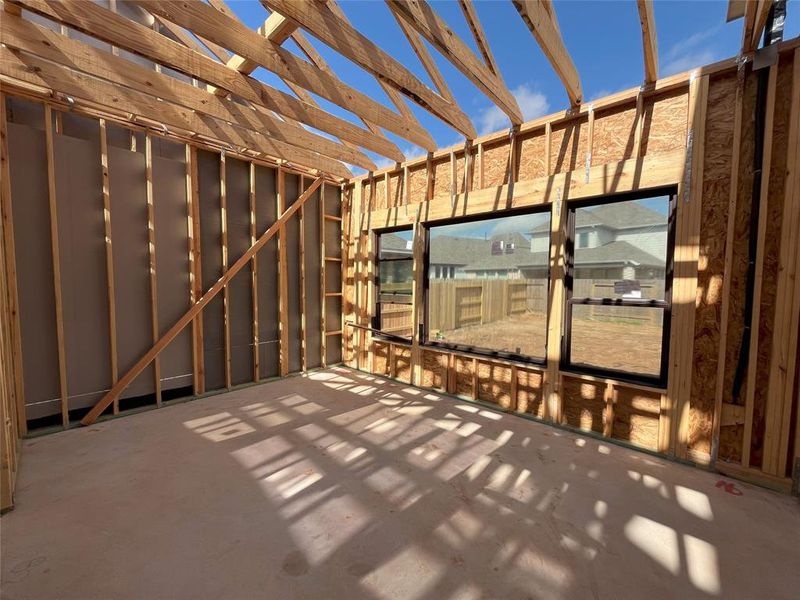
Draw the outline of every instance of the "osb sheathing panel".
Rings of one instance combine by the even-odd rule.
[[[448,354],[426,350],[422,350],[422,387],[433,388],[443,390],[446,388],[447,374],[447,366]]]
[[[737,199],[734,223],[733,239],[737,240],[732,249],[732,259],[730,273],[730,290],[728,311],[728,323],[722,396],[723,402],[733,402],[744,404],[744,391],[746,384],[746,376],[743,380],[742,391],[737,398],[733,398],[733,382],[738,366],[739,353],[742,341],[747,278],[748,244],[752,206],[753,163],[754,141],[754,117],[756,90],[756,78],[750,75],[745,79],[739,170],[737,185]],[[720,444],[719,455],[720,459],[737,462],[741,460],[744,427],[727,426],[720,428]]]
[[[592,150],[592,166],[625,160],[632,158],[637,125],[636,114],[636,105],[632,104],[605,111],[600,111],[595,115]]]
[[[545,153],[546,155],[546,138],[543,131],[535,135],[524,137],[519,140],[519,153],[517,179],[520,181],[534,179],[546,176]]]
[[[389,375],[389,363],[388,359],[389,351],[389,343],[377,342],[373,342],[373,373],[380,375]]]
[[[688,109],[688,95],[685,88],[662,96],[646,99],[643,104],[643,111],[644,119],[642,135],[642,154],[663,153],[685,147],[686,141]]]
[[[373,179],[373,197],[371,206],[377,209],[382,209],[387,208],[387,189],[385,177],[381,176]]]
[[[464,190],[464,170],[466,167],[467,162],[465,156],[466,156],[463,152],[455,155],[456,167],[456,193],[461,194]]]
[[[432,163],[431,168],[434,180],[433,185],[433,198],[449,197],[451,192],[450,162],[449,158],[445,158]]]
[[[508,180],[508,174],[510,150],[510,144],[506,141],[502,141],[498,143],[484,147],[483,154],[483,188],[503,185]]]
[[[516,411],[544,418],[543,385],[543,374],[538,372],[519,369],[517,372],[517,402]]]
[[[552,128],[551,135],[551,174],[563,173],[581,168],[585,165],[586,153],[588,149],[588,118],[570,121]]]
[[[616,401],[614,405],[614,418],[612,432],[612,437],[648,449],[657,450],[658,442],[660,406],[660,394],[653,392],[616,387]]]
[[[511,379],[512,375],[511,368],[503,365],[499,365],[483,361],[478,361],[478,382],[477,399],[499,405],[502,408],[508,409],[513,408],[511,401]]]
[[[412,353],[410,347],[398,345],[395,345],[394,349],[395,371],[396,378],[401,381],[408,383],[410,383],[412,370],[411,365],[411,359]]]
[[[704,453],[711,453],[711,443],[720,333],[721,308],[730,183],[736,90],[736,73],[710,80],[704,150],[703,191],[702,200],[694,340],[694,356],[691,386],[688,440],[689,448]]]
[[[455,394],[462,396],[472,396],[473,390],[473,360],[465,357],[455,356]]]
[[[388,207],[400,206],[402,204],[403,196],[403,184],[402,171],[401,173],[395,174],[389,176]]]
[[[569,377],[564,377],[562,389],[563,405],[563,420],[565,424],[578,428],[603,433],[603,413],[605,405],[604,397],[605,383],[583,381]]]
[[[427,178],[427,169],[425,163],[408,169],[409,203],[418,203],[426,200]]]
[[[786,165],[792,84],[792,56],[786,53],[779,62],[776,90],[772,151],[767,202],[767,213],[760,314],[753,422],[751,465],[762,465],[765,424],[765,416],[774,328],[781,233],[784,216]]]

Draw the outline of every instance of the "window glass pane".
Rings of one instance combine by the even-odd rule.
[[[663,308],[584,305],[574,304],[572,308],[572,316],[570,342],[571,364],[584,365],[658,377],[661,371]]]
[[[401,304],[386,302],[379,302],[380,318],[379,329],[386,334],[411,338],[413,325],[412,320],[412,304]]]
[[[668,233],[669,196],[601,204],[575,209],[575,240],[573,297],[664,299]]]
[[[540,358],[545,356],[549,247],[550,212],[541,212],[534,214],[510,216],[430,228],[428,263],[428,300],[427,331],[430,340]]]
[[[409,301],[412,293],[413,283],[413,260],[391,260],[389,261],[380,261],[379,266],[379,277],[380,293],[382,296],[388,294],[401,294],[409,296]]]
[[[379,259],[409,258],[413,258],[413,250],[412,246],[413,230],[404,230],[388,233],[383,233],[379,235]]]

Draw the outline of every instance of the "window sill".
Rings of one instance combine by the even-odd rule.
[[[446,352],[480,360],[489,361],[510,366],[518,366],[524,368],[535,368],[542,371],[545,369],[546,359],[540,359],[507,353],[497,352],[489,350],[482,350],[470,347],[461,346],[431,341],[422,342],[422,347]]]

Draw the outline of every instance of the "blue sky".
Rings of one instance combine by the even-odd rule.
[[[563,38],[580,75],[585,99],[589,100],[640,85],[643,80],[643,63],[640,27],[634,0],[556,0],[554,4]],[[569,103],[562,84],[509,0],[475,0],[476,9],[507,87],[514,93],[527,120],[568,108]],[[736,55],[741,41],[742,19],[725,24],[727,0],[655,0],[654,5],[659,54],[660,76],[666,76]],[[377,0],[340,0],[340,5],[354,26],[418,76],[426,84],[433,86],[384,2]],[[470,116],[480,135],[508,127],[508,121],[486,96],[434,49],[428,46],[463,111]],[[388,106],[392,106],[372,76],[319,41],[313,40],[315,47],[343,81]],[[420,122],[431,134],[440,148],[464,142],[463,136],[414,103],[409,103]],[[453,0],[431,0],[432,6],[454,31],[477,53],[477,48],[457,3]],[[261,25],[269,13],[255,0],[228,0],[229,4],[244,22],[254,29]],[[788,2],[785,40],[800,34],[800,0]],[[387,134],[410,159],[424,152],[406,140]],[[318,97],[319,104],[331,112],[360,124],[352,114]],[[253,74],[266,82],[288,91],[282,82],[262,68]],[[387,166],[391,161],[372,155],[379,167]],[[284,47],[299,53],[291,39]]]

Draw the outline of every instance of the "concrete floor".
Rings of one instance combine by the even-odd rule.
[[[688,467],[344,369],[333,369],[302,378],[293,378],[28,441],[23,446],[16,510],[2,517],[2,598],[15,599],[267,599],[440,600],[455,598],[796,598],[800,587],[800,511],[797,500],[748,485]]]

